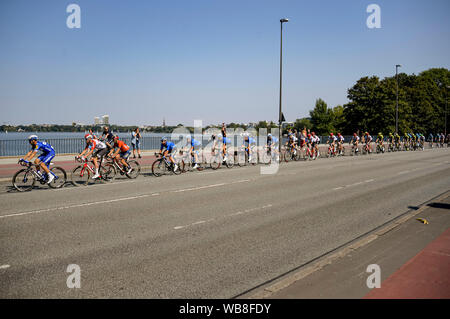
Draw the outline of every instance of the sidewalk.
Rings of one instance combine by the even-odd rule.
[[[288,274],[280,280],[243,297],[252,298],[291,299],[356,299],[365,298],[369,299],[382,298],[388,299],[409,298],[427,298],[431,299],[442,298],[450,298],[450,197],[447,192],[446,197],[439,201],[432,202],[420,208],[421,212],[395,227],[378,232],[378,237],[372,241],[368,240],[366,244],[348,250],[330,262],[326,260],[318,260],[315,265],[307,265],[314,268],[310,272],[301,269],[292,274]],[[374,264],[379,265],[381,272],[381,288],[375,288],[371,289],[367,287],[367,279],[372,273],[367,272],[367,266]],[[425,218],[430,224],[423,224],[416,218]],[[282,284],[283,281],[291,284]]]
[[[441,235],[418,254],[382,283],[381,289],[374,289],[364,298],[371,299],[395,299],[399,298],[404,299],[418,298],[423,299],[450,299],[450,227]]]

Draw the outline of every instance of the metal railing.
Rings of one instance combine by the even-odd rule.
[[[85,140],[81,137],[76,138],[45,138],[41,140],[51,144],[57,154],[71,154],[81,152],[85,146]],[[26,154],[30,149],[30,145],[26,139],[13,139],[11,140],[0,140],[0,157],[9,156],[20,156]],[[160,134],[156,133],[149,136],[143,136],[140,140],[140,150],[154,150],[160,148],[160,141],[162,136],[167,136],[168,140],[176,143],[180,143],[180,138],[172,140],[171,138],[171,134]],[[199,136],[191,135],[197,140],[201,141],[203,148],[213,143],[209,135]],[[231,136],[232,140],[231,146],[240,147],[243,143],[243,137],[238,135]],[[257,146],[262,146],[266,144],[266,136],[260,136],[255,138]],[[122,137],[119,138],[123,141],[132,148],[131,137]],[[325,144],[328,140],[328,136],[320,136],[321,144]],[[352,136],[345,136],[345,143],[347,143],[351,140]],[[283,136],[283,143],[286,143],[287,139]]]

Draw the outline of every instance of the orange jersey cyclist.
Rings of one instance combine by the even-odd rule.
[[[127,160],[131,153],[130,151],[130,147],[124,142],[118,139],[120,138],[116,134],[113,138],[113,145],[112,145],[115,150],[112,154],[111,156],[117,164],[120,161],[123,166],[125,172],[128,174],[132,171],[131,167],[128,165]]]

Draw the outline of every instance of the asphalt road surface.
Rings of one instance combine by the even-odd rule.
[[[367,232],[418,205],[450,189],[450,148],[433,150],[317,160],[312,162],[284,162],[276,175],[261,175],[259,166],[187,173],[182,175],[157,178],[147,175],[131,181],[126,180],[83,187],[65,187],[59,190],[42,189],[24,193],[13,192],[4,184],[0,189],[0,298],[230,298],[283,274]],[[66,284],[69,264],[78,264],[81,270],[81,288],[69,289]]]

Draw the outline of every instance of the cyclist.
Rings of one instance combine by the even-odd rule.
[[[344,138],[339,131],[337,135],[337,140],[339,152],[339,155],[343,155],[343,148]]]
[[[212,143],[211,154],[214,155],[215,153],[215,151],[217,147],[217,139],[215,134],[212,134],[211,137],[213,144]]]
[[[365,132],[365,140],[366,148],[369,154],[372,152],[371,143],[373,140],[372,136],[367,132]]]
[[[222,123],[221,134],[221,135],[223,138],[222,150],[223,156],[223,162],[224,164],[227,158],[226,156],[227,152],[227,146],[228,140],[226,136],[226,127],[225,123]]]
[[[309,153],[312,159],[315,155],[313,144],[313,138],[312,134],[307,134],[305,141],[306,148],[306,152],[304,153],[308,154]]]
[[[397,133],[395,133],[394,137],[395,145],[398,151],[399,149],[400,151],[400,135]]]
[[[383,143],[384,137],[380,131],[377,136],[376,142],[379,146],[381,150],[383,147]]]
[[[105,125],[102,136],[98,139],[103,142],[104,142],[108,149],[108,155],[106,156],[111,156],[111,155],[114,151],[114,137],[115,137],[113,133],[108,130],[110,129],[106,126]]]
[[[320,141],[320,137],[315,134],[315,132],[311,132],[312,138],[312,146],[314,150],[315,156],[314,154],[313,159],[319,158],[320,154],[319,147]]]
[[[160,154],[165,157],[168,157],[169,161],[174,165],[174,170],[175,172],[178,168],[178,167],[173,158],[172,153],[174,153],[174,151],[176,147],[174,143],[172,142],[168,142],[166,137],[162,137],[161,142]]]
[[[244,145],[241,147],[244,147],[246,152],[248,156],[248,161],[250,162],[252,159],[252,154],[251,150],[252,146],[256,144],[256,143],[255,139],[254,139],[248,135],[247,134],[244,138]]]
[[[328,139],[328,143],[330,146],[332,150],[332,153],[335,154],[336,152],[336,145],[337,137],[333,135],[335,134],[331,132]]]
[[[278,142],[278,138],[274,136],[273,137],[271,133],[269,133],[267,137],[267,147],[268,153],[272,154],[272,150],[277,156],[277,161],[279,160],[277,144]]]
[[[405,151],[407,148],[408,150],[410,139],[410,138],[409,134],[405,132],[404,134],[403,143]]]
[[[350,143],[352,143],[354,148],[355,148],[355,153],[359,152],[358,146],[360,139],[360,138],[356,132],[353,135],[352,139]]]
[[[131,173],[132,169],[128,164],[127,161],[126,161],[131,154],[129,146],[124,142],[120,140],[118,135],[114,135],[113,138],[112,150],[113,154],[111,156],[118,164],[120,159],[122,166],[127,173],[127,174]],[[114,152],[115,147],[116,148],[118,149]]]
[[[286,146],[288,147],[290,152],[295,154],[295,138],[294,134],[293,134],[291,129],[289,129],[288,132],[288,141],[286,142]]]
[[[38,137],[35,135],[31,135],[27,138],[31,146],[31,150],[22,158],[19,160],[19,164],[23,162],[28,164],[34,158],[38,151],[42,152],[39,157],[35,159],[34,163],[36,166],[37,173],[40,175],[40,169],[44,170],[48,177],[47,185],[49,184],[54,180],[54,175],[50,173],[49,167],[52,160],[55,156],[55,151],[51,145],[45,142],[38,141]]]
[[[428,137],[428,141],[431,149],[432,147],[433,149],[433,145],[434,137],[432,133],[430,133]]]
[[[92,155],[92,161],[95,167],[95,175],[91,178],[95,179],[100,177],[99,172],[99,168],[98,157],[102,161],[104,156],[108,153],[108,149],[105,143],[102,142],[97,139],[93,138],[92,134],[86,134],[85,137],[86,142],[86,146],[84,150],[77,157],[81,157],[85,160],[88,156]]]
[[[440,146],[443,148],[444,146],[445,137],[444,133],[441,133],[439,139]]]
[[[194,157],[194,167],[192,168],[196,169],[198,166],[198,148],[201,144],[201,142],[194,139],[189,136],[187,138],[188,144],[190,144],[189,148],[189,152],[190,156]]]
[[[388,139],[389,146],[389,150],[393,151],[394,149],[394,136],[390,131]]]

